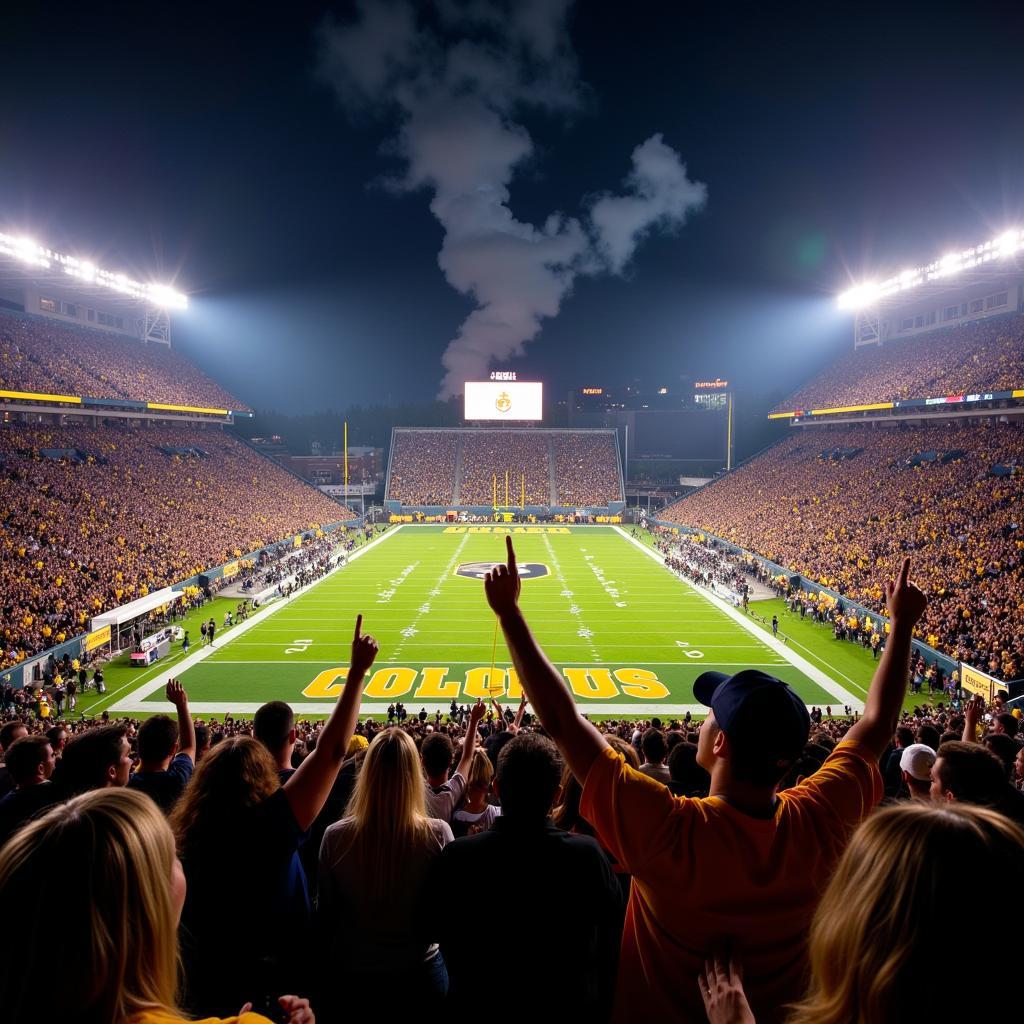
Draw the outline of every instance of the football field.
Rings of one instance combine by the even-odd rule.
[[[351,556],[348,564],[289,599],[273,603],[227,631],[218,632],[215,648],[201,647],[123,695],[109,709],[114,713],[170,711],[162,692],[169,674],[182,679],[195,714],[252,713],[266,700],[285,699],[299,714],[328,714],[344,681],[354,620],[362,612],[365,632],[375,635],[381,651],[364,688],[363,714],[382,715],[391,702],[402,701],[411,715],[494,695],[507,703],[518,701],[522,691],[499,630],[495,646],[495,619],[484,599],[482,573],[504,556],[505,534],[512,533],[523,580],[521,603],[530,625],[585,711],[602,716],[704,713],[692,695],[692,680],[708,668],[728,672],[754,666],[790,682],[809,704],[862,706],[862,700],[722,600],[674,576],[650,548],[615,526],[437,526],[395,526]]]

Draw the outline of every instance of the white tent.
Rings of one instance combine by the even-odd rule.
[[[151,593],[130,603],[95,617],[91,621],[90,631],[94,631],[108,625],[114,629],[123,623],[131,621],[163,605],[174,602],[182,596],[181,592],[168,587],[159,591]]]

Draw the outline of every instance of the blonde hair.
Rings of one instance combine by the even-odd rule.
[[[494,769],[486,752],[480,748],[475,748],[468,773],[467,784],[474,787],[489,788],[494,775]]]
[[[6,1024],[28,1024],[41,1018],[87,1024],[118,1024],[144,1010],[159,1010],[175,1016],[178,979],[177,915],[171,890],[175,853],[173,835],[161,811],[148,796],[125,788],[110,788],[82,794],[23,828],[0,850],[0,901],[9,922],[7,954],[0,959],[0,1004]],[[69,867],[85,875],[61,890],[56,906],[62,911],[58,922],[41,908],[39,899],[65,876]]]
[[[388,890],[393,879],[400,877],[407,859],[407,851],[425,840],[430,828],[425,806],[424,785],[418,752],[412,738],[403,729],[389,728],[377,734],[367,750],[346,810],[346,817],[352,825],[347,851],[359,850],[363,862],[378,865],[369,882],[370,890],[379,896]]]
[[[863,1024],[916,1017],[923,1019],[955,1019],[961,1011],[976,1010],[977,991],[957,981],[948,986],[937,974],[934,943],[950,933],[950,903],[962,900],[962,871],[981,867],[987,876],[1009,881],[1024,872],[1024,830],[993,810],[961,804],[941,806],[915,802],[880,810],[856,831],[819,903],[810,932],[811,984],[806,998],[796,1006],[788,1024]],[[1011,915],[987,915],[980,936],[987,950],[1013,949],[1017,927]],[[999,1019],[991,987],[985,992],[984,1015]]]
[[[236,736],[216,744],[197,765],[192,780],[171,814],[171,825],[177,838],[179,851],[184,859],[197,854],[208,844],[234,839],[239,818],[248,809],[260,804],[281,787],[274,760],[265,746],[250,736]]]

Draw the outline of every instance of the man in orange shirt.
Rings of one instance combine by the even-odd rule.
[[[705,1021],[697,980],[706,959],[729,945],[744,964],[746,993],[758,1024],[784,1020],[785,1005],[803,996],[807,929],[820,894],[853,829],[881,799],[884,790],[877,763],[893,734],[907,683],[912,629],[928,602],[909,580],[909,559],[905,560],[897,580],[885,589],[893,629],[867,698],[864,714],[815,774],[794,788],[778,793],[778,784],[806,742],[809,725],[806,709],[785,683],[750,669],[730,677],[706,672],[695,682],[695,694],[710,707],[699,738],[697,761],[712,775],[709,798],[683,798],[629,767],[579,711],[562,678],[535,641],[518,606],[519,582],[511,538],[507,538],[508,566],[497,565],[485,579],[486,597],[502,626],[522,687],[583,789],[581,812],[595,827],[598,839],[633,877],[623,936],[614,1013],[614,1020]]]

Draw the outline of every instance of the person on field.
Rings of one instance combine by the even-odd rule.
[[[633,878],[621,948],[613,1020],[699,1020],[704,1011],[697,980],[714,949],[727,940],[743,944],[746,990],[757,1021],[783,1021],[786,1005],[803,995],[807,932],[817,900],[854,828],[883,797],[878,762],[893,735],[906,687],[912,632],[928,601],[910,579],[910,559],[905,559],[896,580],[885,587],[892,634],[871,686],[862,715],[815,774],[783,792],[777,786],[806,746],[810,722],[805,704],[783,681],[748,668],[731,676],[706,671],[694,683],[695,696],[709,709],[698,740],[698,762],[712,777],[708,798],[675,797],[668,788],[630,768],[579,710],[563,679],[534,639],[518,603],[520,586],[512,540],[508,537],[508,565],[498,565],[485,576],[485,595],[501,626],[522,685],[542,723],[582,785],[581,814],[593,824],[598,840]]]

